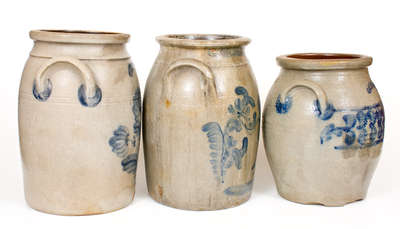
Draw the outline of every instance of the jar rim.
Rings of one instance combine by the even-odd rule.
[[[214,48],[233,47],[244,46],[250,43],[250,39],[245,37],[235,35],[219,34],[168,34],[166,35],[162,35],[155,38],[161,45],[168,46],[183,47],[202,48],[207,47]]]
[[[276,58],[278,64],[283,68],[289,69],[306,70],[323,70],[346,69],[359,69],[369,67],[372,63],[372,57],[364,55],[356,54],[334,53],[294,53],[296,54],[281,55]]]
[[[128,42],[130,36],[127,34],[115,32],[94,31],[90,30],[61,30],[43,29],[41,30],[34,30],[30,31],[30,37],[35,41],[55,42],[62,43],[75,43],[98,44],[122,44]]]

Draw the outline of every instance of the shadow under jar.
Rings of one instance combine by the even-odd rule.
[[[372,58],[367,56],[347,54],[328,54],[307,53],[281,56],[277,58],[278,63],[282,68],[280,74],[270,91],[265,104],[263,114],[263,135],[266,152],[280,196],[292,201],[307,204],[320,204],[328,206],[341,206],[354,201],[364,199],[381,151],[384,135],[384,108],[378,92],[370,78],[367,67],[372,63]]]
[[[135,177],[140,136],[141,110],[140,92],[138,80],[125,45],[129,38],[127,34],[85,31],[35,30],[29,34],[35,42],[34,46],[26,63],[20,86],[19,99],[19,128],[21,152],[22,157],[26,200],[32,208],[48,213],[64,215],[79,215],[98,214],[112,211],[125,207],[133,200],[135,188]]]
[[[228,208],[238,205],[249,199],[252,188],[259,134],[260,105],[257,86],[247,59],[244,54],[244,46],[249,43],[249,39],[236,36],[187,34],[189,35],[169,35],[157,37],[161,49],[146,84],[144,100],[144,150],[148,190],[153,199],[161,203],[175,208],[195,210],[212,210]]]

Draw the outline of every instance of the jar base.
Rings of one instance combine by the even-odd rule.
[[[153,200],[165,206],[173,208],[182,210],[199,211],[213,211],[227,209],[237,207],[243,204],[249,200],[251,196],[251,194],[250,194],[242,199],[237,201],[232,201],[230,205],[227,205],[219,207],[213,208],[195,207],[191,207],[181,206],[178,204],[176,204],[169,202],[161,200],[156,194],[153,194],[149,192],[149,194]]]
[[[105,210],[96,210],[78,211],[74,211],[76,212],[70,211],[64,211],[56,210],[41,208],[34,206],[27,201],[26,201],[28,206],[33,209],[40,212],[48,214],[64,216],[82,216],[97,215],[109,213],[113,212],[118,211],[127,207],[133,202],[134,198],[133,196],[132,199],[130,201],[123,205],[119,207]]]
[[[302,198],[297,198],[293,196],[286,194],[283,193],[278,190],[278,194],[283,198],[287,200],[292,202],[301,204],[306,205],[321,205],[327,207],[342,207],[348,204],[355,202],[361,201],[365,199],[365,195],[362,195],[362,196],[350,199],[341,201],[331,201],[315,199],[314,200]]]

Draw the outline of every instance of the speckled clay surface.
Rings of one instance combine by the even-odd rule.
[[[244,54],[244,46],[250,42],[247,38],[223,35],[189,35],[162,35],[157,39],[161,45],[161,49],[147,81],[144,99],[144,149],[148,190],[153,199],[163,204],[177,208],[195,210],[213,210],[227,208],[241,204],[250,197],[253,181],[259,133],[260,106],[257,86],[247,59]]]
[[[366,56],[342,54],[296,54],[277,57],[278,63],[282,68],[279,76],[270,91],[264,108],[263,119],[263,136],[267,155],[275,180],[279,192],[281,196],[291,201],[308,204],[322,204],[328,206],[341,206],[347,203],[365,198],[370,181],[380,155],[384,136],[384,109],[378,92],[371,80],[367,68],[372,62],[372,58]]]
[[[141,113],[140,104],[140,91],[136,74],[125,47],[129,34],[80,31],[59,31],[37,30],[29,33],[35,43],[25,67],[22,77],[19,95],[19,130],[26,199],[31,208],[54,214],[69,215],[81,215],[105,213],[125,207],[133,200],[134,194],[136,164],[139,146]]]

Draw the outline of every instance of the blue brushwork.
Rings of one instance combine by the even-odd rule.
[[[335,106],[334,108],[333,104],[328,103],[327,106],[324,111],[321,111],[321,108],[319,100],[315,100],[314,103],[314,112],[317,117],[322,120],[329,120],[333,115],[336,111]]]
[[[208,141],[210,143],[209,147],[212,151],[210,154],[210,163],[212,167],[212,170],[218,182],[224,183],[224,178],[227,169],[231,168],[233,163],[238,170],[242,168],[241,162],[243,157],[246,155],[248,147],[248,137],[246,136],[242,137],[241,147],[237,148],[238,143],[232,136],[233,133],[240,133],[244,128],[249,135],[255,130],[258,123],[260,122],[256,111],[251,115],[250,109],[255,109],[256,105],[254,99],[248,95],[247,90],[243,87],[240,86],[235,88],[235,93],[242,97],[235,100],[234,105],[228,105],[228,111],[232,116],[228,121],[223,130],[218,122],[209,122],[202,126],[202,131],[207,133]]]
[[[369,94],[371,94],[373,89],[375,88],[375,86],[373,82],[371,81],[370,81],[367,86],[367,89],[366,89]]]
[[[40,101],[43,102],[47,100],[50,96],[52,91],[52,84],[50,80],[51,79],[47,79],[46,81],[44,90],[41,92],[38,91],[37,87],[36,82],[33,83],[33,87],[32,91],[35,98]]]
[[[335,150],[358,149],[374,146],[383,142],[384,137],[385,119],[383,106],[380,102],[371,106],[366,106],[359,109],[341,109],[336,111],[339,113],[345,113],[342,117],[345,126],[337,126],[332,123],[326,126],[322,131],[320,137],[320,143],[323,144],[333,139],[334,136],[339,137],[343,137],[343,145],[334,146]]]
[[[281,102],[281,95],[278,95],[275,105],[276,109],[276,112],[280,114],[286,114],[290,110],[292,103],[292,98],[290,96],[286,96],[285,99],[284,103]]]
[[[134,69],[133,65],[134,64],[130,63],[128,65],[128,75],[131,77],[133,77]]]
[[[82,84],[78,90],[78,98],[81,104],[82,105],[86,107],[94,107],[98,104],[99,104],[102,98],[102,93],[101,89],[97,86],[96,87],[95,95],[92,97],[87,97],[86,93],[86,89],[85,85]]]
[[[224,190],[224,193],[227,195],[234,196],[238,196],[243,195],[251,191],[252,189],[253,184],[253,180],[252,180],[248,182],[247,183],[235,186],[228,187],[228,188]]]
[[[257,112],[255,110],[251,116],[250,112],[251,113],[250,109],[255,107],[255,102],[253,98],[249,96],[247,91],[244,87],[240,86],[235,88],[235,94],[240,95],[244,98],[237,98],[234,103],[234,105],[229,105],[228,108],[228,112],[234,116],[236,116],[236,119],[240,121],[243,126],[247,131],[251,131],[254,129],[258,122],[257,116]]]
[[[115,131],[114,129],[113,135],[109,140],[109,144],[112,148],[112,152],[113,152],[119,157],[123,158],[127,156],[129,149],[129,144],[131,144],[135,147],[135,142],[133,142],[130,138],[129,132],[127,127],[120,125]]]
[[[322,120],[329,120],[335,112],[336,110],[334,106],[328,102],[327,106],[323,112],[321,108],[319,100],[315,100],[314,103],[314,112],[316,116]],[[281,102],[281,95],[278,95],[278,96],[275,103],[276,112],[279,114],[287,114],[289,111],[292,105],[292,100],[293,100],[291,96],[286,96],[285,99],[284,103]]]
[[[123,171],[134,174],[136,173],[137,166],[138,154],[136,153],[132,154],[130,154],[121,161],[121,164],[123,168]]]
[[[141,123],[141,97],[140,90],[141,89],[137,88],[133,96],[133,103],[132,110],[134,117],[133,131],[133,135],[130,135],[128,127],[121,125],[115,130],[113,132],[113,136],[109,140],[109,144],[115,154],[122,159],[121,164],[124,172],[135,174],[136,173],[137,163],[139,148],[140,137]],[[130,154],[130,152],[133,147],[134,152]]]
[[[141,93],[139,88],[138,87],[135,91],[133,98],[133,102],[132,111],[134,115],[134,124],[133,128],[134,132],[138,137],[140,139],[141,121]]]

